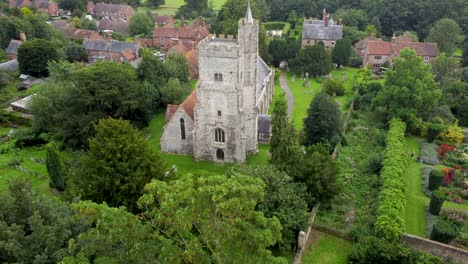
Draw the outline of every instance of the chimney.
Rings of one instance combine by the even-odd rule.
[[[24,32],[20,32],[19,37],[20,35],[20,39],[22,42],[26,42],[27,38],[26,40],[26,36]]]
[[[368,39],[373,40],[375,39],[375,33],[373,32],[370,33],[370,38]]]
[[[111,44],[112,42],[112,32],[110,32],[106,35],[108,36],[108,40]]]
[[[392,44],[393,43],[397,42],[397,38],[395,33],[393,33],[391,40]]]
[[[329,19],[330,17],[328,13],[327,13],[325,8],[323,12],[323,16],[324,26],[327,27],[328,27],[329,23]]]
[[[342,25],[342,18],[339,18],[339,25]]]
[[[181,26],[179,27],[184,28],[185,24],[185,20],[183,16],[181,19]]]

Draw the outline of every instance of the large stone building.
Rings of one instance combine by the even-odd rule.
[[[396,37],[395,34],[390,42],[384,41],[380,38],[376,38],[373,34],[369,37],[358,42],[354,45],[354,50],[363,60],[363,67],[371,67],[373,71],[379,71],[381,66],[386,63],[391,64],[395,58],[399,57],[400,53],[403,48],[409,48],[414,49],[419,56],[422,56],[425,63],[430,63],[439,55],[437,43],[431,43],[413,42],[413,36],[402,36]]]
[[[322,20],[314,19],[306,19],[303,24],[302,43],[302,47],[315,44],[319,42],[323,42],[327,48],[333,48],[335,45],[337,40],[341,39],[342,37],[343,26],[340,19],[337,24],[330,16],[324,8],[323,12],[323,16]]]
[[[195,91],[180,105],[168,105],[166,113],[166,123],[161,139],[161,149],[165,152],[194,155],[195,160],[211,160],[221,162],[244,162],[248,153],[254,153],[258,151],[258,131],[259,115],[267,114],[273,93],[274,73],[258,55],[258,44],[259,22],[253,18],[249,6],[245,17],[238,22],[238,36],[236,40],[233,36],[208,36],[198,44],[199,59],[199,82]]]

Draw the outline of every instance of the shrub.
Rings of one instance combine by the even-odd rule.
[[[442,192],[440,190],[436,190],[432,192],[429,208],[429,212],[433,215],[439,215],[439,213],[446,198],[446,195]]]
[[[445,209],[440,212],[440,219],[441,219],[453,222],[455,224],[460,227],[464,226],[466,218],[467,218],[467,214],[463,211],[455,209]]]
[[[444,129],[444,127],[442,124],[430,123],[428,126],[427,131],[427,135],[426,137],[428,142],[432,143],[433,142],[436,140]]]
[[[456,242],[466,247],[468,247],[468,224],[466,224],[462,227],[461,231],[458,236]]]
[[[337,80],[328,80],[323,83],[324,88],[324,91],[328,94],[332,96],[336,95],[337,96],[343,96],[345,91],[344,92],[344,87],[342,82]]]
[[[375,230],[378,236],[390,242],[398,242],[404,230],[404,215],[406,203],[406,194],[407,180],[405,176],[407,166],[407,162],[404,145],[405,139],[405,134],[406,124],[399,119],[392,119],[390,122],[390,128],[386,140],[387,145],[385,150],[384,157],[382,164],[381,176],[382,187],[378,196],[377,219],[375,225]]]
[[[459,127],[457,123],[456,123],[452,126],[447,127],[447,129],[441,133],[440,132],[440,136],[439,136],[442,141],[452,144],[457,144],[462,142],[464,138],[464,135],[461,128]]]
[[[55,143],[51,141],[46,147],[47,152],[46,153],[46,168],[50,178],[49,185],[51,188],[55,188],[60,191],[63,191],[65,188],[64,177],[66,173],[65,166],[61,155]]]
[[[444,173],[436,169],[435,169],[433,170],[432,170],[429,176],[429,180],[428,189],[432,191],[436,190],[442,185],[444,178]]]
[[[433,240],[444,243],[448,243],[455,239],[457,236],[459,232],[459,228],[452,222],[447,220],[439,220],[433,227],[430,237]]]

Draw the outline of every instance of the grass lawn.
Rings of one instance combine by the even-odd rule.
[[[406,232],[417,236],[425,237],[425,209],[429,204],[430,199],[426,196],[424,194],[422,190],[422,174],[421,165],[413,159],[412,160],[408,154],[409,167],[408,168],[408,180],[407,201],[405,219]],[[420,154],[420,143],[415,137],[406,138],[406,149],[408,153],[414,152],[416,157]],[[468,206],[448,201],[444,202],[443,208],[451,208],[463,210],[468,212]]]
[[[348,263],[348,258],[351,253],[352,247],[352,243],[348,241],[326,234],[320,232],[316,232],[321,234],[317,237],[317,241],[312,244],[308,249],[302,260],[302,263],[307,264],[343,264]],[[314,236],[315,232],[311,234]]]
[[[182,175],[187,173],[206,172],[224,174],[233,164],[223,164],[207,161],[196,162],[191,155],[179,155],[175,154],[161,153],[160,148],[160,137],[161,137],[165,120],[165,113],[158,113],[153,119],[145,130],[150,148],[160,154],[169,167],[176,165],[178,170]],[[251,165],[262,164],[266,164],[268,160],[269,145],[259,145],[259,152],[253,155],[249,155],[247,158],[246,164]]]
[[[151,10],[152,13],[156,13],[159,15],[175,15],[175,14],[180,6],[181,6],[186,3],[185,2],[184,0],[166,0],[164,5],[161,5],[158,9],[154,10],[155,9]],[[226,1],[227,0],[210,0],[213,2],[214,6],[214,10],[220,10],[222,6]],[[147,10],[147,8],[145,7],[139,7],[138,10]]]
[[[318,82],[316,78],[310,80],[311,88],[304,87],[303,82],[300,78],[300,76],[296,76],[294,83],[291,79],[294,74],[292,73],[288,73],[287,76],[288,85],[294,97],[294,108],[292,116],[293,121],[296,127],[296,129],[301,130],[303,126],[303,120],[307,115],[307,111],[313,98],[316,94],[322,90],[322,84]],[[345,95],[340,97],[336,97],[336,102],[341,102],[342,109],[345,113],[347,104],[351,96],[354,79],[359,69],[345,67],[341,69],[336,69],[331,72],[333,78],[340,80],[342,79],[342,72],[345,71],[346,79],[344,85],[346,91]]]

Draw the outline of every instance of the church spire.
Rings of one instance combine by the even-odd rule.
[[[245,21],[248,22],[253,23],[253,19],[251,10],[250,5],[250,0],[248,0],[248,4],[246,14]]]

